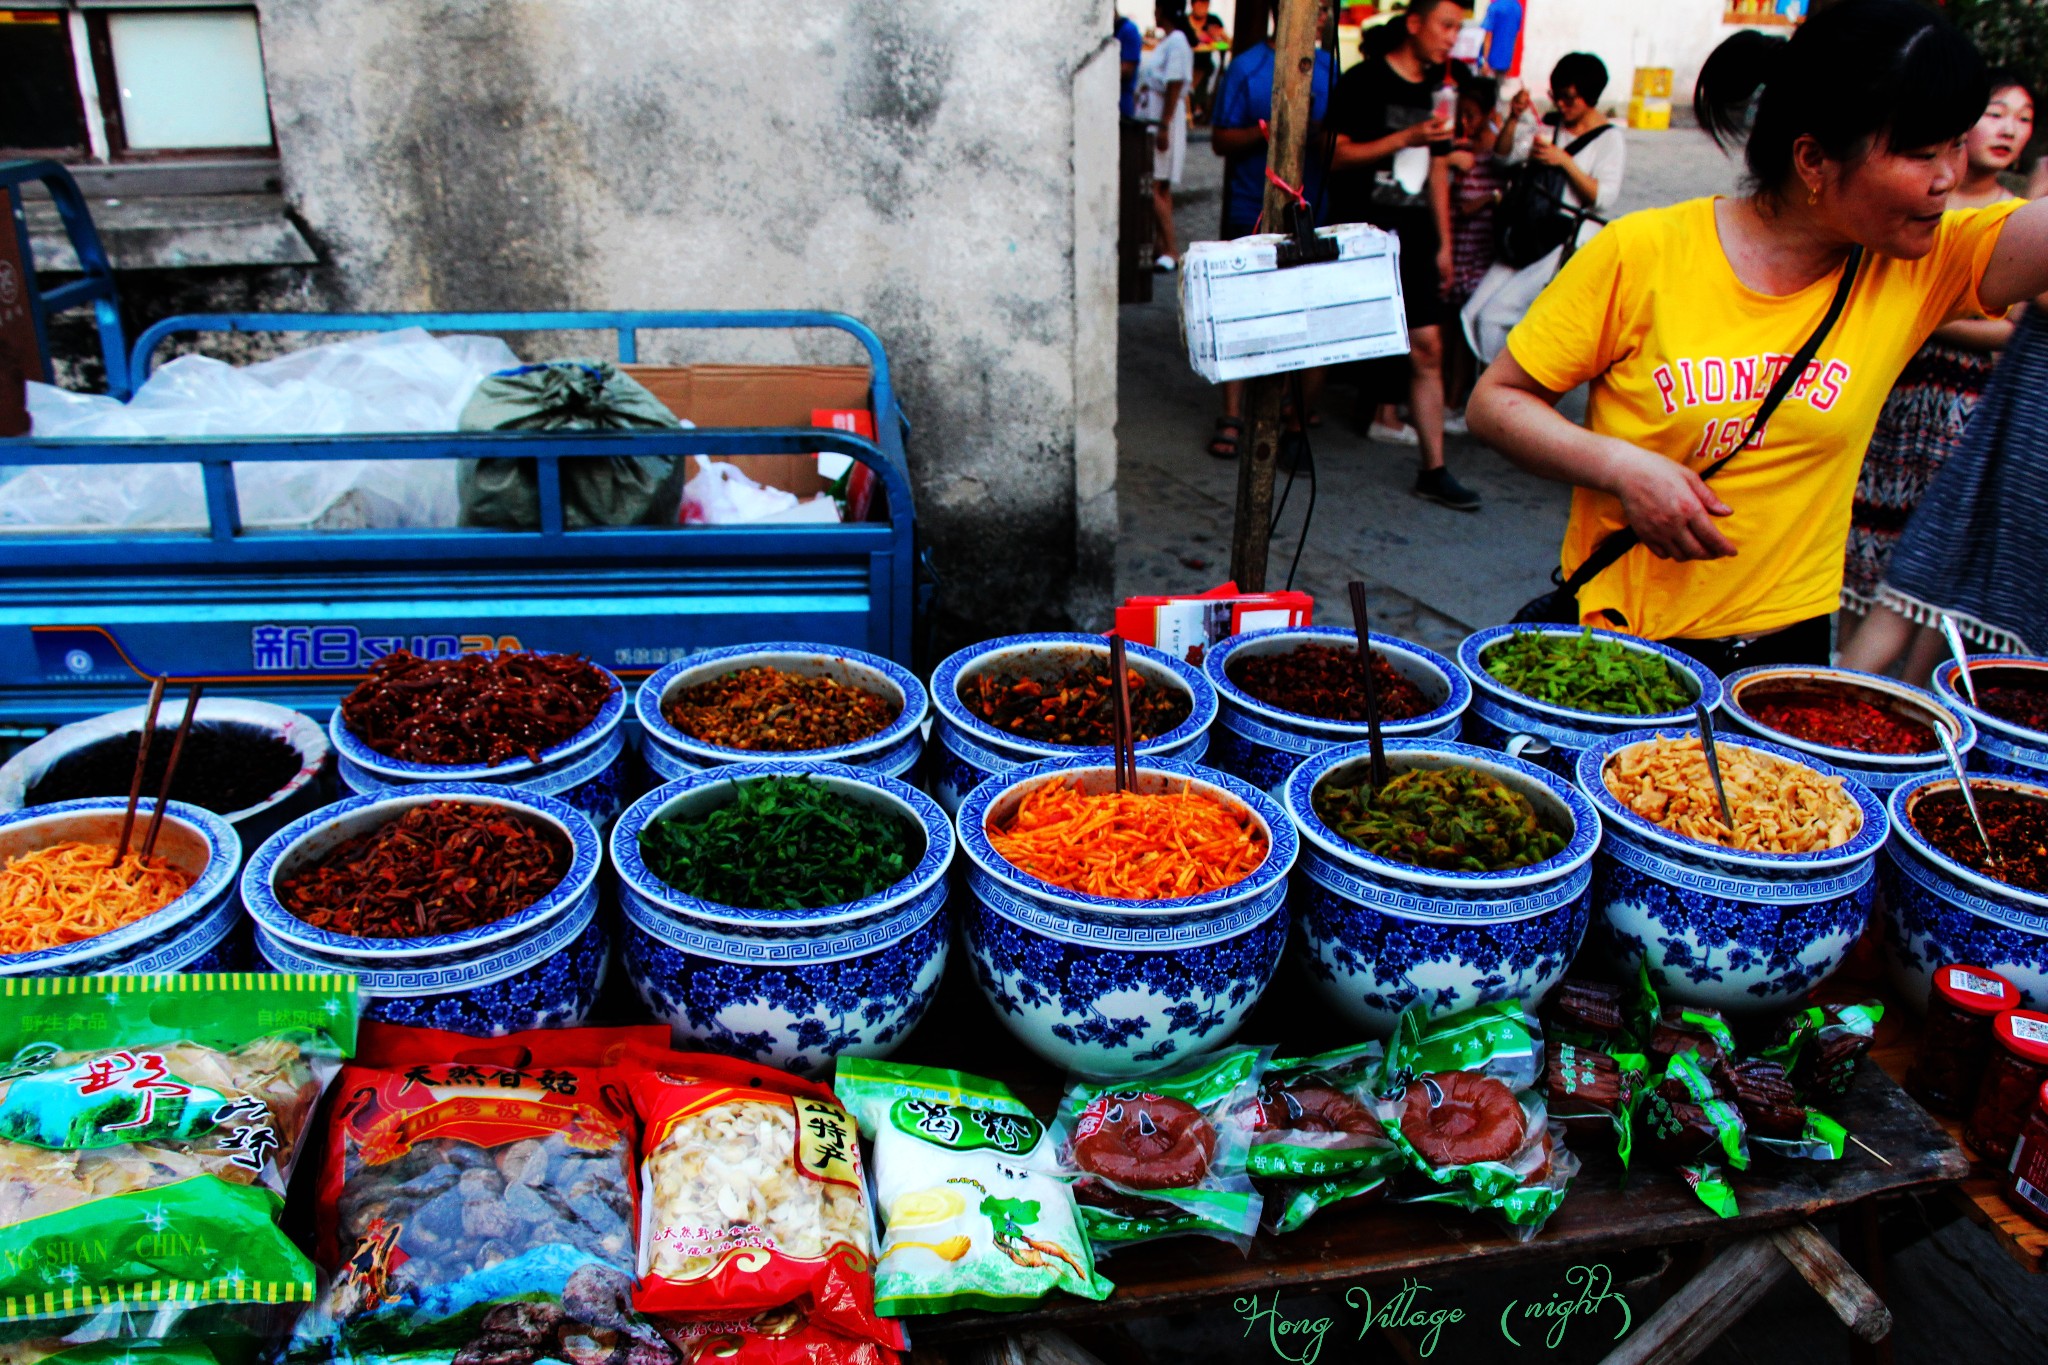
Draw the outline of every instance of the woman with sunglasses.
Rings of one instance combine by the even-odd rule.
[[[2048,202],[1946,210],[1966,165],[1965,140],[1992,93],[1984,60],[1944,17],[1909,0],[1842,0],[1811,16],[1789,40],[1746,30],[1723,42],[1702,68],[1694,99],[1701,126],[1722,143],[1744,142],[1748,192],[1635,213],[1612,223],[1565,264],[1480,381],[1468,411],[1472,431],[1526,470],[1576,486],[1558,569],[1567,588],[1527,611],[1631,632],[1681,648],[1719,672],[1758,663],[1827,663],[1858,471],[1885,399],[1904,365],[1945,322],[1996,315],[2048,289]],[[1560,396],[1589,383],[1587,425],[1579,426],[1555,410]],[[1759,428],[1757,415],[1776,394],[1775,412]],[[1727,460],[1709,484],[1701,474]]]

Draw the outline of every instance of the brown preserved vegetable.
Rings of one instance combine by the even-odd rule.
[[[1907,1089],[1930,1110],[1951,1115],[1962,1115],[1973,1099],[1992,1045],[1992,1022],[1996,1015],[2020,1005],[2020,993],[2009,981],[1985,969],[1964,963],[1941,966],[1934,974],[1921,1042],[1907,1080]]]
[[[1980,1158],[2004,1164],[2011,1156],[2015,1142],[2043,1084],[2048,1082],[2048,1014],[2016,1008],[2002,1013],[1994,1020],[1994,1036],[1998,1045],[1992,1049],[1963,1135]]]

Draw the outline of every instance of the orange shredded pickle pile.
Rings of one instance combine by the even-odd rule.
[[[1268,838],[1247,810],[1194,792],[1185,783],[1179,792],[1086,794],[1076,782],[1053,781],[1030,790],[1003,828],[990,827],[989,838],[998,852],[1021,871],[1062,888],[1091,895],[1124,899],[1162,899],[1192,896],[1234,885],[1258,868],[1267,856]]]
[[[9,860],[0,872],[0,954],[23,953],[87,939],[130,924],[169,905],[190,887],[194,878],[159,856],[144,860],[131,851],[115,866],[111,847],[66,840]]]

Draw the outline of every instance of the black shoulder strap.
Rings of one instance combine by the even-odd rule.
[[[1830,304],[1822,320],[1785,367],[1780,370],[1736,449],[1701,472],[1701,479],[1711,479],[1734,458],[1760,438],[1767,422],[1798,382],[1844,310],[1864,256],[1863,247],[1852,248]],[[1607,535],[1562,585],[1567,594],[1573,596],[1640,542],[1635,530],[1626,527]]]
[[[1604,123],[1576,139],[1564,149],[1567,154],[1575,157],[1591,143],[1614,126],[1612,123]]]

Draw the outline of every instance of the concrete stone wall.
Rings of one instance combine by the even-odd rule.
[[[264,48],[288,200],[328,263],[314,278],[325,306],[374,309],[819,307],[854,313],[882,335],[913,430],[911,459],[921,518],[947,584],[948,633],[1047,626],[1101,618],[1115,530],[1115,86],[1110,0],[1050,0],[1025,7],[971,6],[952,0],[838,0],[828,5],[592,0],[260,0]],[[643,359],[846,360],[845,342],[787,335],[722,341],[669,337],[647,347]]]

